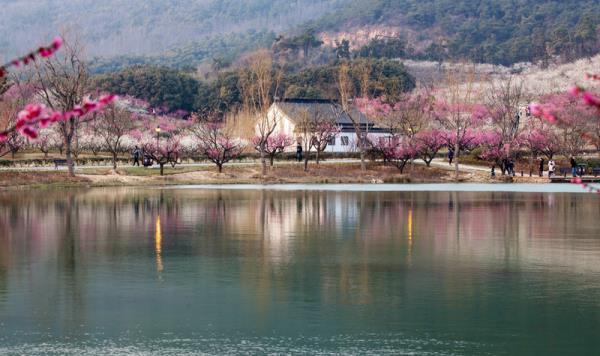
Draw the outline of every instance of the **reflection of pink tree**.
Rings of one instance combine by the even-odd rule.
[[[197,139],[197,147],[201,154],[217,165],[220,174],[224,164],[236,158],[242,153],[244,146],[241,141],[230,136],[224,127],[222,123],[207,122],[190,126],[190,130]]]
[[[266,143],[264,147],[265,152],[268,156],[270,160],[270,165],[273,166],[274,162],[274,158],[285,151],[285,149],[293,145],[294,141],[293,137],[280,133],[281,134],[272,135],[267,138]],[[261,148],[260,146],[261,140],[261,136],[257,136],[252,139],[252,144],[255,149],[260,153]]]

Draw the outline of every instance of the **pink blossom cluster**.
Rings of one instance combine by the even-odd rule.
[[[23,110],[18,113],[15,126],[7,130],[0,133],[0,141],[6,140],[11,132],[16,131],[22,135],[30,139],[37,139],[39,128],[45,128],[54,123],[68,120],[72,118],[79,118],[93,112],[101,110],[107,105],[115,101],[117,96],[110,94],[102,96],[96,101],[87,99],[80,105],[76,105],[72,110],[64,112],[53,111],[42,104],[28,104]]]
[[[266,143],[264,149],[267,154],[275,154],[283,152],[286,148],[292,146],[294,142],[293,138],[283,133],[272,135],[267,138]],[[260,150],[261,136],[256,136],[252,138],[252,144],[258,152]]]
[[[592,93],[579,86],[574,86],[569,89],[569,94],[576,97],[581,96],[583,103],[589,106],[595,107],[600,110],[600,97],[598,97]]]
[[[4,65],[0,66],[0,77],[6,76],[9,67],[16,67],[25,66],[36,60],[37,57],[47,58],[51,56],[58,50],[62,47],[63,43],[63,39],[60,37],[55,37],[51,44],[46,47],[41,47],[34,51],[33,51],[22,57],[15,59]]]

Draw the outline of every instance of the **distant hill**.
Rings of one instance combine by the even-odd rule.
[[[168,49],[184,46],[216,36],[234,33],[248,33],[266,31],[283,32],[338,8],[348,0],[106,0],[102,1],[88,0],[0,0],[0,51],[5,57],[14,55],[27,49],[34,43],[40,43],[57,33],[63,27],[69,27],[82,34],[89,46],[90,55],[114,56],[121,55],[144,55],[160,53]]]
[[[412,56],[419,55],[423,59],[466,59],[477,62],[509,65],[513,63],[542,60],[558,56],[567,61],[600,53],[600,1],[596,0],[384,0],[357,1],[350,2],[334,16],[325,16],[306,25],[343,37],[347,35],[351,37],[366,28],[373,28],[371,32],[404,36],[408,40],[407,44],[417,50]]]
[[[65,26],[82,35],[92,57],[101,57],[95,64],[99,71],[112,71],[126,64],[149,63],[181,67],[207,61],[228,62],[248,50],[270,46],[278,35],[294,36],[309,28],[314,29],[325,44],[323,50],[330,49],[343,39],[348,39],[353,50],[360,51],[363,45],[373,45],[361,51],[367,55],[396,54],[404,58],[441,61],[466,59],[477,62],[509,65],[517,62],[558,60],[567,61],[600,53],[600,2],[596,0],[301,0],[106,0],[0,0],[0,57],[10,57],[50,38]],[[387,50],[385,41],[390,37],[404,41],[406,46],[398,53],[398,41],[394,41],[394,51]]]

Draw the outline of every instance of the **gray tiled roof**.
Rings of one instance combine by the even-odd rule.
[[[286,114],[292,121],[296,122],[300,117],[306,113],[312,116],[315,115],[320,115],[324,118],[334,121],[339,125],[344,126],[351,126],[353,123],[348,114],[342,112],[336,102],[327,100],[311,99],[286,99],[276,103],[280,110]],[[370,127],[374,124],[368,120],[367,117],[355,108],[353,108],[350,114],[353,118],[357,118],[362,125],[369,124]]]

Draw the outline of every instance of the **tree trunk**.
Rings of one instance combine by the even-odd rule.
[[[267,164],[264,146],[266,144],[262,143],[261,142],[260,151],[260,157],[262,168],[262,176],[266,176],[267,174]]]
[[[316,155],[316,164],[319,165],[320,159],[320,152],[321,151],[317,150]]]
[[[217,164],[219,174],[220,173],[222,173],[223,167],[223,165],[221,164]]]
[[[113,169],[116,170],[117,168],[117,153],[115,152],[113,152]]]
[[[360,147],[360,155],[361,167],[361,171],[366,171],[366,167],[365,156],[364,148]]]
[[[307,172],[308,170],[308,164],[310,156],[309,157],[309,152],[307,152],[305,156],[304,165],[304,171]]]
[[[72,138],[70,137],[66,137],[65,140],[65,154],[68,168],[68,172],[71,177],[75,177],[74,167],[74,163],[71,150]]]
[[[160,164],[160,175],[163,176],[164,174],[164,163],[160,163],[159,166]]]
[[[455,180],[458,181],[459,179],[459,162],[460,152],[459,148],[460,148],[459,144],[455,144],[455,153],[454,157],[455,163]]]
[[[271,155],[270,158],[270,166],[273,167],[274,165],[274,155]]]

